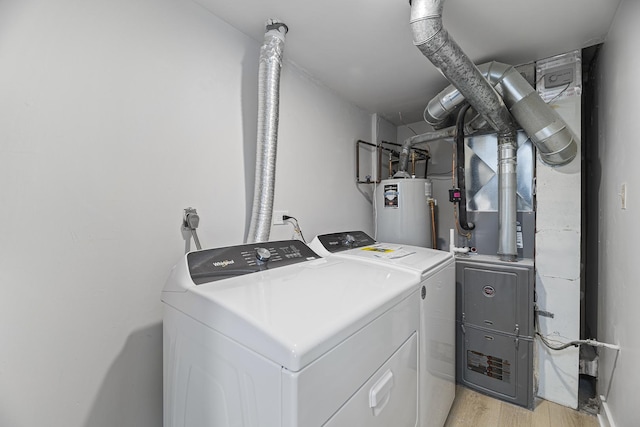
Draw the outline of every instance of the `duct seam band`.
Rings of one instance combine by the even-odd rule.
[[[535,133],[532,137],[536,142],[543,141],[564,130],[567,127],[561,123],[557,122],[553,122],[544,128]]]
[[[424,16],[418,18],[412,19],[409,22],[410,25],[416,23],[429,20],[436,19],[441,19],[441,16],[439,15],[432,14]]]
[[[552,161],[557,155],[561,155],[563,152],[572,150],[571,149],[571,144],[574,143],[574,139],[572,137],[567,144],[563,147],[555,151],[546,153],[544,152],[540,152],[540,155],[545,163]],[[557,164],[552,164],[549,166],[557,166]],[[568,164],[568,161],[564,162]]]
[[[419,47],[424,45],[428,45],[431,41],[435,40],[439,36],[441,36],[442,40],[439,47],[434,51],[438,51],[446,42],[448,37],[448,34],[441,24],[440,26],[435,26],[428,32],[426,36],[422,34],[417,34],[416,31],[413,31],[414,41],[414,45]],[[423,28],[422,20],[418,20],[411,26],[414,27]],[[420,37],[421,36],[420,40],[416,40],[416,36]],[[430,36],[429,33],[433,33]]]
[[[446,30],[440,30],[431,37],[422,42],[418,42],[414,41],[414,45],[425,55],[431,55],[435,57],[442,50],[447,46],[447,38],[448,36]],[[437,38],[442,35],[441,32],[444,32],[444,36],[440,37],[440,42],[439,44]],[[440,71],[444,75],[441,67],[436,66]]]

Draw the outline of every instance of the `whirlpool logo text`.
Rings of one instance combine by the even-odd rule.
[[[226,260],[222,261],[218,261],[213,263],[213,266],[216,267],[222,267],[222,268],[226,267],[235,263],[234,260]]]

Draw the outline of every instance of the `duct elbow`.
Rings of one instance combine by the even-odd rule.
[[[487,66],[485,74],[486,78],[498,87],[505,103],[516,120],[527,133],[538,150],[542,162],[550,166],[559,166],[567,164],[577,156],[577,143],[572,133],[564,121],[555,110],[544,102],[537,92],[513,66],[495,62],[490,62]]]
[[[452,111],[447,110],[439,100],[439,98],[433,98],[428,104],[424,111],[423,115],[423,119],[431,126],[435,127],[443,123],[451,112]]]
[[[404,178],[408,176],[407,170],[408,166],[408,160],[411,147],[411,143],[408,138],[403,145],[399,158],[399,163],[398,172],[393,176],[395,177]]]
[[[533,91],[511,106],[511,112],[530,137],[537,149],[542,162],[550,166],[561,166],[569,163],[577,156],[577,141],[568,126],[555,110],[544,102],[537,92]]]
[[[434,127],[439,126],[446,122],[451,115],[465,100],[464,96],[452,85],[450,85],[442,91],[428,103],[423,115],[425,121]]]
[[[559,131],[536,143],[541,161],[550,166],[562,166],[571,162],[577,156],[577,143],[569,129],[564,125]]]

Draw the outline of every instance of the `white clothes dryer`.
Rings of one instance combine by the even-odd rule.
[[[417,393],[419,305],[420,295],[408,272],[332,258],[322,259],[301,242],[292,240],[229,247],[191,252],[174,267],[162,293],[164,320],[164,427],[225,427],[230,426],[295,427],[327,426],[332,427],[415,427],[418,421]]]
[[[365,264],[387,267],[389,271],[402,270],[410,273],[414,276],[413,284],[421,292],[419,346],[419,411],[420,427],[443,427],[455,397],[455,260],[452,254],[443,251],[407,245],[377,242],[362,231],[351,231],[316,236],[310,244],[311,248],[321,256],[337,259],[357,260]]]

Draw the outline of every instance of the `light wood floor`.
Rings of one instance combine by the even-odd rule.
[[[599,427],[597,417],[579,412],[548,401],[536,399],[536,407],[533,412],[523,408],[486,396],[463,387],[457,386],[455,399],[450,413],[444,427],[571,427]]]

